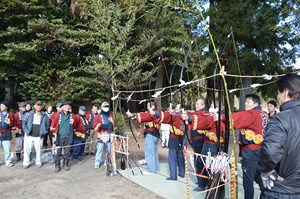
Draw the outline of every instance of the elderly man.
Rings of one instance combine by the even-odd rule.
[[[41,149],[43,141],[43,137],[47,132],[48,131],[50,122],[48,116],[42,110],[42,103],[41,101],[37,101],[34,106],[34,110],[28,112],[24,119],[22,124],[25,135],[24,140],[24,151],[23,168],[26,169],[30,166],[30,155],[32,147],[33,146],[34,146],[36,153],[36,158],[35,162],[38,167],[42,167],[41,156]]]
[[[61,160],[63,160],[63,166],[66,171],[70,169],[69,165],[70,157],[70,151],[71,147],[69,146],[73,143],[74,127],[74,115],[70,112],[71,106],[70,108],[70,104],[68,101],[64,101],[61,103],[61,107],[62,111],[59,113],[53,115],[51,123],[51,130],[53,130],[54,138],[54,143],[56,147],[56,152],[54,157],[55,165],[55,172],[59,172],[61,169]]]

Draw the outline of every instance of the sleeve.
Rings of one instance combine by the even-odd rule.
[[[286,138],[286,131],[287,131],[280,120],[274,116],[275,117],[272,117],[267,125],[264,140],[262,143],[262,147],[260,157],[260,171],[266,173],[272,171],[275,167],[280,161],[283,155],[285,146]]]
[[[190,127],[191,125],[191,130],[208,130],[213,128],[215,124],[214,120],[212,116],[206,116],[193,114],[191,119],[192,119],[191,123]]]
[[[74,132],[78,130],[78,127],[80,123],[79,119],[80,121],[80,119],[78,115],[75,115],[74,118],[73,128]]]
[[[149,112],[142,112],[138,113],[135,113],[136,122],[139,123],[147,122],[151,122],[153,118]]]
[[[232,117],[234,125],[234,129],[242,129],[249,128],[252,124],[256,122],[257,118],[255,112],[251,111],[240,111],[242,112],[238,112],[232,113]]]
[[[23,131],[24,131],[27,136],[29,132],[27,131],[29,131],[27,125],[29,117],[30,112],[29,114],[28,112],[28,115],[27,113],[25,117],[22,121],[22,123]]]
[[[45,115],[46,119],[45,117],[46,121],[46,126],[47,132],[49,130],[50,126],[50,119],[46,113]]]
[[[14,115],[14,119],[15,123],[14,121],[14,127],[18,128],[19,129],[23,128],[22,127],[21,120],[20,122],[19,116],[17,111]]]
[[[156,120],[157,118],[158,123],[170,124],[171,122],[171,117],[174,117],[168,112],[156,111],[155,114]]]
[[[10,122],[12,123],[10,124],[12,128],[13,127],[15,126],[15,122],[14,115],[11,111],[9,114]]]
[[[100,114],[97,114],[95,118],[94,119],[93,126],[94,130],[98,132],[102,123],[100,116]]]
[[[57,123],[58,121],[57,122],[57,118],[59,114],[60,113],[55,113],[51,115],[50,118],[50,131],[54,133],[58,132],[56,130]]]

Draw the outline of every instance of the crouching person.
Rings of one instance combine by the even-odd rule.
[[[58,114],[55,114],[52,119],[51,126],[51,128],[54,132],[54,144],[56,144],[55,154],[54,156],[55,168],[55,172],[59,172],[61,169],[61,160],[63,160],[63,166],[65,170],[69,170],[70,153],[71,145],[73,141],[73,136],[74,126],[73,128],[74,120],[73,115],[70,111],[71,107],[70,108],[70,103],[67,101],[65,101],[61,103],[61,107],[62,111]]]
[[[46,134],[49,127],[50,122],[48,116],[42,110],[42,103],[41,101],[37,101],[34,106],[34,110],[33,110],[26,114],[25,119],[22,121],[23,125],[22,125],[25,136],[24,139],[24,149],[23,168],[26,169],[30,166],[30,155],[33,145],[34,147],[36,152],[36,156],[35,163],[39,168],[42,167],[41,154],[41,150],[43,142],[43,136]]]

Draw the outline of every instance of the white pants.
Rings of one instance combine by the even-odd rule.
[[[23,166],[29,166],[30,164],[30,155],[33,145],[34,147],[36,152],[36,156],[35,163],[36,165],[40,165],[42,164],[41,159],[41,151],[43,143],[43,139],[39,137],[33,137],[29,135],[25,135],[24,138],[24,153]]]
[[[163,129],[161,130],[162,138],[162,146],[168,146],[169,137],[170,131],[168,130]]]

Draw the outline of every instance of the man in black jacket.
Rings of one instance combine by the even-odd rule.
[[[260,168],[262,180],[265,187],[261,194],[261,198],[300,198],[300,124],[299,120],[300,116],[300,76],[296,74],[288,74],[280,78],[277,84],[277,89],[278,91],[277,98],[281,105],[280,110],[282,111],[271,118],[265,130],[265,136],[262,145],[260,160]]]

